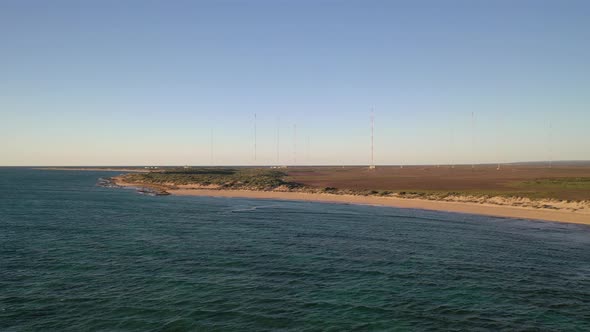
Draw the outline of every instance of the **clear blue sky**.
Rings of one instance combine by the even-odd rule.
[[[279,128],[279,163],[292,164],[296,153],[299,164],[367,164],[370,157],[370,108],[375,107],[375,160],[377,164],[458,163],[560,159],[590,159],[590,1],[478,1],[119,1],[51,1],[1,0],[0,11],[0,165],[256,164],[276,164],[276,135]],[[257,157],[254,161],[254,113],[257,113]],[[297,123],[297,139],[294,145],[294,127]],[[475,118],[472,138],[471,113]]]

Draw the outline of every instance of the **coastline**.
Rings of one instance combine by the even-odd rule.
[[[31,169],[44,170],[70,171],[96,171],[115,172],[138,173],[148,173],[152,170],[145,169],[125,168],[115,168],[109,167],[105,168],[97,167],[35,167]]]
[[[448,212],[474,214],[509,218],[530,219],[544,221],[560,222],[590,225],[590,211],[569,211],[539,208],[468,202],[457,202],[407,198],[386,197],[351,195],[340,194],[275,191],[231,190],[209,189],[192,189],[170,188],[139,183],[129,183],[124,181],[119,177],[113,177],[114,181],[117,185],[125,187],[147,187],[165,191],[173,195],[184,196],[201,196],[235,198],[244,198],[301,201],[348,204],[369,205],[428,210]]]

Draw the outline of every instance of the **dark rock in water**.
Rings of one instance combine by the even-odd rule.
[[[145,195],[154,196],[162,196],[169,195],[171,194],[163,190],[155,188],[141,187],[126,187],[130,189],[135,189],[137,193]],[[113,178],[99,178],[97,182],[97,186],[109,188],[126,188],[116,184]]]
[[[121,188],[121,186],[117,185],[112,178],[99,178],[97,182],[97,186],[98,186],[109,188]]]
[[[137,191],[137,193],[145,195],[154,196],[161,196],[170,195],[169,193],[163,190],[150,188],[138,188]]]

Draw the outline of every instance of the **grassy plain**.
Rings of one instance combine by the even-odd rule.
[[[453,167],[447,166],[409,166],[401,168],[397,166],[386,166],[371,170],[365,167],[317,167],[291,169],[287,172],[289,181],[312,187],[347,189],[360,192],[366,191],[376,194],[391,192],[413,196],[430,195],[442,196],[453,195],[495,196],[509,197],[550,198],[565,200],[590,200],[590,166],[564,166],[554,167],[523,165],[504,165],[498,170],[496,165],[478,165],[474,167],[461,165]]]
[[[126,175],[126,181],[160,185],[189,185],[193,184],[216,187],[222,189],[272,190],[288,190],[378,196],[389,196],[441,198],[452,195],[465,195],[489,197],[524,197],[533,199],[590,200],[590,166],[555,166],[551,168],[544,166],[518,165],[502,165],[500,171],[494,166],[485,165],[467,166],[408,166],[401,168],[397,166],[381,166],[374,170],[359,166],[334,167],[322,166],[305,166],[282,169],[243,167],[222,167],[168,168],[156,172]]]

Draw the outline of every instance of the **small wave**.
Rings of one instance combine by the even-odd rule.
[[[250,212],[255,211],[261,209],[272,208],[277,206],[275,205],[266,205],[262,206],[256,206],[244,208],[233,209],[229,212],[234,213]]]

